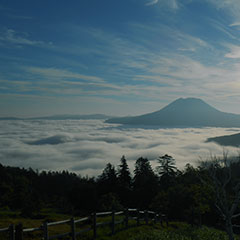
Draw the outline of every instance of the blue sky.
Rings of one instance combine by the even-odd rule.
[[[59,114],[79,114],[102,113],[114,115],[130,115],[146,113],[157,110],[179,97],[196,97],[201,98],[222,111],[240,113],[239,103],[240,97],[240,0],[234,0],[78,0],[67,1],[59,0],[45,0],[39,1],[21,0],[0,0],[0,116],[14,116],[23,117]]]

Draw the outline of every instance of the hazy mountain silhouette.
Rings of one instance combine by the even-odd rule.
[[[103,114],[98,114],[82,115],[78,115],[64,114],[62,115],[55,115],[42,117],[26,118],[7,117],[1,117],[0,120],[91,120],[89,119],[96,120],[104,120],[110,118],[112,118],[112,116],[108,116]]]
[[[214,142],[220,145],[225,146],[230,146],[239,147],[240,145],[240,133],[236,134],[230,135],[226,135],[212,138],[208,138],[206,142]]]
[[[50,120],[88,120],[92,119],[99,120],[104,120],[109,118],[112,116],[108,116],[103,114],[98,114],[82,115],[74,115],[68,114],[64,114],[62,115],[57,115],[42,117],[31,118],[31,119],[35,119]]]
[[[130,117],[112,118],[105,121],[108,123],[126,124],[135,125],[156,125],[164,127],[240,127],[240,115],[236,114],[222,112],[216,109],[200,99],[194,98],[188,98],[184,99],[180,98],[158,111],[138,116]]]
[[[48,144],[51,145],[55,145],[65,143],[70,141],[71,140],[68,136],[64,135],[54,135],[56,136],[46,137],[48,138],[43,138],[38,140],[26,142],[27,144],[32,145],[44,145]]]
[[[1,117],[0,120],[22,120],[22,118],[10,117]]]

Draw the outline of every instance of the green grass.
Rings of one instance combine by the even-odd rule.
[[[170,223],[169,227],[163,227],[159,224],[151,225],[145,226],[147,225],[135,226],[135,221],[131,221],[129,229],[123,230],[118,231],[115,235],[111,236],[110,229],[105,227],[97,229],[98,240],[229,240],[225,232],[204,226],[200,228],[201,227],[191,227],[191,225],[185,223],[173,222]],[[83,240],[88,240],[92,239],[92,233],[84,236],[77,238]],[[124,228],[122,225],[122,229]]]
[[[35,228],[40,227],[45,220],[49,222],[53,222],[68,219],[72,218],[70,217],[72,216],[57,213],[54,209],[43,209],[40,213],[41,218],[37,219],[33,219],[27,218],[22,217],[18,211],[12,211],[8,210],[0,209],[0,228],[5,228],[9,226],[11,224],[18,225],[16,224],[22,223],[23,224],[23,228]],[[49,229],[50,234],[53,235],[70,231],[70,226],[67,224],[61,224],[63,225],[54,226],[50,228]],[[24,240],[33,239],[40,240],[42,237],[42,233],[39,231],[37,231],[33,233],[24,233]],[[8,239],[5,233],[0,233],[0,240],[7,239]]]
[[[206,227],[196,228],[192,228],[190,225],[182,223],[171,223],[169,227],[161,227],[159,223],[153,226],[149,226],[143,225],[145,226],[135,227],[131,228],[126,231],[122,231],[113,236],[103,236],[99,232],[99,240],[156,240],[211,240],[228,240],[227,236],[224,232],[211,228]]]

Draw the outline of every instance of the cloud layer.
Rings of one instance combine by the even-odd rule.
[[[168,129],[148,128],[144,129],[138,128],[129,128],[118,125],[108,124],[104,123],[100,120],[63,120],[59,121],[37,120],[31,121],[27,121],[1,121],[0,130],[0,163],[6,165],[37,169],[42,170],[67,170],[76,172],[82,175],[96,175],[100,174],[105,165],[110,162],[117,166],[122,155],[126,156],[131,170],[133,170],[136,159],[142,156],[150,159],[154,168],[157,166],[157,157],[166,154],[172,155],[175,159],[178,167],[183,168],[188,162],[196,166],[200,158],[206,159],[213,155],[222,155],[223,148],[213,143],[205,143],[205,140],[209,137],[238,133],[240,129],[209,128],[173,129]],[[237,154],[237,148],[228,148],[230,153]]]

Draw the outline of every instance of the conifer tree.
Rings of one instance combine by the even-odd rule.
[[[111,192],[116,192],[117,190],[117,173],[114,166],[110,163],[108,163],[102,173],[98,178],[98,182],[100,194],[105,194]]]
[[[119,196],[121,200],[121,202],[125,207],[129,207],[131,204],[132,189],[131,188],[132,182],[131,173],[130,173],[126,158],[124,157],[126,156],[122,156],[122,157],[120,160],[121,164],[119,166],[118,173],[119,191]]]
[[[161,176],[163,176],[164,175],[169,177],[174,175],[176,171],[175,160],[173,157],[166,154],[165,155],[158,158],[158,161],[160,164],[159,168],[158,166],[157,168],[160,175]]]
[[[173,157],[166,154],[165,155],[158,158],[158,162],[160,163],[160,166],[157,167],[157,170],[160,176],[160,183],[163,188],[168,189],[169,187],[174,185],[177,169],[175,165],[175,160]]]
[[[124,154],[120,160],[121,164],[119,165],[118,174],[119,183],[121,187],[126,188],[130,188],[131,186],[131,173],[130,173],[126,158],[125,158]]]
[[[157,178],[153,171],[149,161],[147,158],[140,157],[136,162],[135,166],[133,183],[135,202],[135,204],[142,208],[147,208],[152,200],[152,199],[156,194],[158,186]]]

